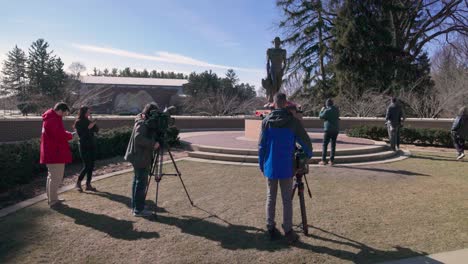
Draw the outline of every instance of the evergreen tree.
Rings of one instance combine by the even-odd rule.
[[[111,72],[111,76],[115,77],[118,76],[119,73],[117,68],[112,68]]]
[[[145,69],[141,72],[140,77],[146,78],[149,78],[149,72]]]
[[[120,77],[131,77],[132,75],[131,69],[128,67],[127,67],[122,71],[121,72]]]
[[[26,94],[27,81],[26,76],[26,57],[25,52],[16,46],[11,51],[7,53],[7,59],[4,61],[2,71],[3,77],[2,84],[4,89],[11,93],[18,95],[18,97],[24,97]]]
[[[47,73],[51,71],[50,67],[53,67],[53,63],[50,61],[54,59],[51,51],[50,53],[47,49],[50,45],[43,39],[39,39],[33,43],[29,49],[29,56],[27,62],[27,73],[29,80],[30,91],[27,93],[34,94],[47,94],[48,86],[50,81]]]
[[[104,77],[105,76],[109,76],[109,71],[106,67],[103,72]]]
[[[332,93],[330,84],[333,74],[328,66],[332,55],[330,48],[333,37],[332,31],[334,23],[333,20],[336,15],[336,10],[342,1],[336,0],[325,1],[319,0],[277,0],[277,5],[281,10],[283,14],[283,20],[278,24],[283,33],[283,42],[291,48],[292,52],[288,57],[288,72],[293,76],[302,75],[305,87],[314,84],[325,98]]]

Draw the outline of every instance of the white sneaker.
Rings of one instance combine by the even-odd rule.
[[[457,160],[460,160],[464,158],[466,156],[464,155],[466,154],[462,153],[457,156]]]

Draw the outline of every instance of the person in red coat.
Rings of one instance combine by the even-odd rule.
[[[66,116],[70,111],[68,106],[65,103],[61,102],[55,105],[53,109],[47,110],[42,116],[43,121],[41,138],[40,153],[40,163],[46,165],[48,170],[48,174],[46,188],[49,206],[53,207],[55,205],[60,202],[57,192],[63,179],[65,164],[72,162],[72,156],[68,142],[73,138],[73,133],[66,131],[63,124],[62,117]]]

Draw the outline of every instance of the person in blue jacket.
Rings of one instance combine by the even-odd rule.
[[[298,236],[292,229],[292,199],[293,177],[295,173],[294,158],[295,149],[297,142],[301,146],[308,157],[312,158],[312,145],[309,136],[302,125],[301,121],[294,117],[291,112],[286,109],[287,102],[285,93],[277,93],[274,97],[274,105],[275,109],[267,116],[263,119],[261,132],[259,142],[259,165],[262,172],[267,179],[268,191],[266,205],[266,218],[268,231],[271,239],[276,239],[280,233],[276,227],[275,218],[276,199],[278,187],[280,184],[283,207],[283,227],[286,238],[290,244],[298,240]]]

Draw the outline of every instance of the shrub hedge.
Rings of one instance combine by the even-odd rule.
[[[432,146],[453,147],[451,136],[451,132],[448,130],[438,129],[410,128],[402,127],[400,134],[400,142],[404,144],[415,144]],[[388,135],[387,128],[384,126],[381,127],[377,126],[371,126],[363,125],[350,129],[346,130],[346,134],[351,137],[359,137],[382,141],[380,140],[388,139]]]
[[[40,139],[31,139],[31,140],[9,143],[0,143],[0,191],[18,185],[28,183],[36,176],[42,172],[47,171],[44,165],[39,164],[40,152]],[[96,159],[99,160],[119,156],[123,156],[125,152],[132,132],[131,128],[127,127],[101,131],[96,137],[97,147]],[[174,127],[169,129],[168,134],[168,143],[172,146],[180,145],[179,136],[179,130]],[[80,162],[78,138],[74,138],[70,143],[74,163],[75,162]]]

